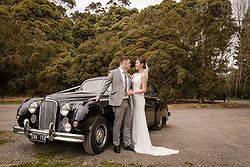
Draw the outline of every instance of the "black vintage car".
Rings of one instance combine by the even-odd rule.
[[[110,91],[110,87],[99,101],[99,103],[89,99],[95,97],[105,80],[105,77],[97,77],[85,81],[79,86],[75,87],[40,98],[33,98],[25,100],[18,109],[16,118],[18,125],[13,126],[13,131],[17,133],[23,134],[29,138],[33,143],[52,141],[57,140],[69,142],[83,143],[85,151],[90,154],[99,154],[104,150],[109,140],[112,129],[114,119],[114,115],[112,111],[112,107],[108,105],[108,98]],[[162,125],[166,123],[170,115],[167,105],[159,100],[155,87],[148,81],[147,90],[145,94],[146,104],[146,114],[148,126],[154,129],[160,129]]]

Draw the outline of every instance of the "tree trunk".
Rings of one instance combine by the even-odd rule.
[[[244,95],[246,83],[247,80],[250,76],[249,74],[245,79],[244,81],[242,93],[242,99],[244,99]]]

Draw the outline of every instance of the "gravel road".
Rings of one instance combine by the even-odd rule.
[[[103,153],[93,156],[88,155],[84,152],[81,144],[75,144],[58,142],[43,144],[32,144],[26,137],[12,133],[12,126],[16,123],[15,116],[18,105],[0,105],[0,137],[9,140],[4,144],[0,144],[0,166],[10,166],[16,164],[21,164],[28,162],[36,161],[39,154],[45,154],[55,152],[53,159],[62,160],[67,159],[73,165],[79,166],[86,165],[98,165],[105,161],[120,163],[124,165],[161,166],[228,166],[232,167],[239,166],[250,166],[250,108],[170,108],[172,115],[169,120],[167,126],[159,131],[149,131],[153,145],[158,146],[163,146],[169,148],[180,150],[179,154],[175,155],[158,157],[130,152],[122,150],[121,154],[115,154],[111,143]]]

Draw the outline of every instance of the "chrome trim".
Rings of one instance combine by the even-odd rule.
[[[54,93],[56,94],[61,93],[65,93],[66,92],[67,93],[69,91],[80,88],[80,85],[74,87],[61,91]],[[72,93],[71,91],[70,93]]]
[[[30,138],[31,134],[33,133],[37,133],[45,135],[47,135],[47,139],[51,141],[56,140],[64,141],[69,142],[78,143],[82,143],[86,140],[84,140],[85,136],[80,134],[76,134],[60,132],[56,132],[52,129],[52,125],[50,123],[50,129],[48,130],[44,130],[32,129],[24,130],[28,128],[18,126],[18,125],[13,126],[13,132],[18,133],[16,134],[21,134],[25,135]]]
[[[59,104],[56,100],[49,98],[51,97],[46,97],[45,100],[42,100],[41,103],[42,106],[42,103],[51,102],[55,103],[56,107],[56,112],[53,114],[55,114],[54,117],[53,126],[54,124],[53,129],[55,132],[55,126],[54,122],[55,124],[57,117],[56,119],[57,113],[59,111],[57,111]],[[38,117],[39,121],[39,125],[40,123],[40,118],[41,114],[39,111],[39,119]],[[40,128],[39,126],[41,125],[37,126]]]

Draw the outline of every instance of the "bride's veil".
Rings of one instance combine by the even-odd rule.
[[[146,74],[146,78],[148,81],[148,76],[149,68],[146,62],[146,68],[144,70],[145,76]]]

